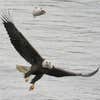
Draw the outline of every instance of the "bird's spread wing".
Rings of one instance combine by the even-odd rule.
[[[19,53],[22,57],[24,57],[26,61],[27,61],[31,64],[33,64],[36,63],[34,64],[40,63],[44,60],[43,59],[40,55],[31,45],[21,33],[20,31],[19,33],[19,31],[11,20],[9,20],[10,18],[10,16],[4,15],[2,15],[2,20],[5,28],[10,38],[10,40],[14,47]]]
[[[95,75],[99,70],[99,68],[98,68],[92,72],[84,74],[82,73],[78,73],[62,70],[64,69],[55,68],[55,67],[51,69],[46,69],[46,74],[57,77],[70,76],[76,76],[89,77]]]

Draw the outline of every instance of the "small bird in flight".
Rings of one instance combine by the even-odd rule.
[[[36,7],[34,8],[32,13],[34,17],[42,15],[46,13],[47,12],[43,9],[38,7]]]

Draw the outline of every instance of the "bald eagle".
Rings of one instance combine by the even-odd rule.
[[[33,79],[32,79],[30,83],[31,85],[29,89],[32,90],[34,89],[34,86],[35,82],[42,78],[44,74],[56,77],[72,76],[76,76],[89,77],[93,75],[98,72],[99,68],[98,68],[94,71],[86,74],[78,73],[73,72],[64,70],[59,68],[57,68],[41,56],[36,50],[27,40],[16,27],[11,19],[11,16],[8,14],[2,14],[1,17],[3,24],[7,32],[7,33],[9,36],[11,43],[17,51],[27,62],[31,64],[30,70],[29,71],[25,73],[24,78],[26,79],[31,75],[35,75]]]

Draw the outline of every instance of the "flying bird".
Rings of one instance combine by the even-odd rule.
[[[36,7],[34,8],[32,13],[34,17],[42,15],[46,13],[47,12],[43,9],[38,7]]]
[[[42,78],[44,74],[56,77],[74,76],[90,77],[91,76],[97,73],[99,69],[98,67],[95,71],[85,74],[81,73],[77,73],[69,71],[64,70],[59,68],[57,68],[44,58],[39,54],[36,50],[28,41],[21,32],[17,29],[15,25],[11,19],[11,16],[8,14],[2,14],[1,17],[3,24],[7,32],[7,33],[9,36],[11,43],[16,50],[27,62],[31,64],[31,65],[30,69],[24,74],[25,81],[26,80],[28,79],[30,75],[35,75],[33,79],[31,80],[30,84],[31,84],[29,89],[32,90],[34,89],[34,85],[38,80]]]

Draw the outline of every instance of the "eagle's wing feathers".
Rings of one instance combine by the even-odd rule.
[[[40,63],[44,60],[43,59],[40,55],[31,45],[21,33],[20,31],[19,33],[19,31],[11,20],[9,20],[10,18],[8,16],[4,15],[3,14],[2,19],[3,23],[6,30],[10,38],[10,40],[14,47],[19,53],[22,57],[24,57],[26,61],[27,61],[31,64],[33,64],[36,63],[34,64]]]
[[[62,69],[58,68],[55,68],[55,67],[51,69],[46,69],[46,74],[57,77],[70,76],[79,76],[86,77],[90,77],[96,74],[99,70],[99,68],[98,68],[92,72],[84,74],[82,73],[77,73],[69,71],[66,71]]]

